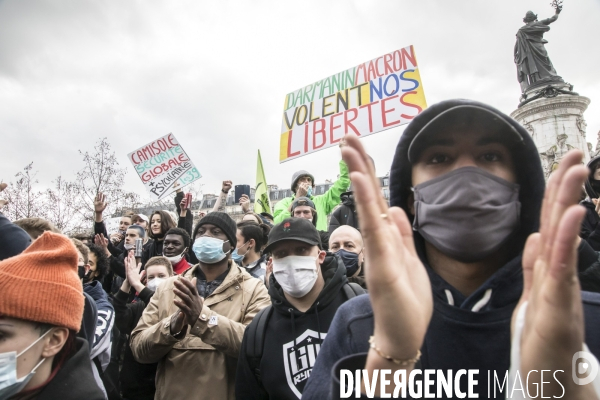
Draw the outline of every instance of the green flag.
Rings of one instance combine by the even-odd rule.
[[[260,150],[258,150],[257,167],[256,184],[254,206],[254,212],[259,214],[265,212],[272,214],[268,188],[261,159]]]

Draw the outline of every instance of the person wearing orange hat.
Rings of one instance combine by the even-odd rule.
[[[48,399],[76,399],[97,400],[104,399],[104,394],[95,381],[91,367],[88,344],[84,339],[75,337],[80,328],[84,306],[83,288],[77,272],[78,260],[77,250],[66,236],[46,231],[23,252],[0,262],[0,364],[0,399],[22,400],[27,399],[43,400]]]

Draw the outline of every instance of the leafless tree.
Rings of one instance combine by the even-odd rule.
[[[39,217],[43,216],[43,193],[36,189],[35,186],[38,182],[36,178],[37,171],[33,172],[33,161],[20,172],[15,175],[17,179],[15,183],[10,183],[7,188],[2,192],[8,202],[3,211],[7,217],[13,221],[24,218]]]
[[[55,225],[58,229],[67,234],[71,232],[84,230],[89,224],[82,217],[82,203],[79,195],[80,191],[79,185],[75,182],[65,181],[61,174],[57,179],[53,181],[54,187],[45,191],[44,210],[45,217]]]
[[[112,215],[117,208],[120,208],[120,203],[124,198],[125,194],[122,188],[126,169],[120,167],[114,152],[112,150],[107,138],[102,138],[95,144],[93,153],[79,151],[83,158],[85,167],[77,173],[77,181],[80,191],[80,198],[82,202],[81,214],[84,220],[92,222],[94,209],[93,203],[95,197],[98,192],[104,193],[110,201],[105,215]]]

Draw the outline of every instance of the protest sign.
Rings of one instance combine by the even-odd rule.
[[[413,45],[394,51],[311,84],[288,94],[285,99],[280,141],[280,163],[338,144],[344,135],[351,132],[360,137],[365,136],[408,123],[426,107],[426,102]]]
[[[104,219],[105,226],[107,231],[107,234],[110,235],[119,231],[120,221],[121,221],[121,217],[114,217],[112,218],[108,218]]]
[[[201,175],[179,143],[172,133],[170,133],[128,154],[128,157],[153,200],[156,201],[160,200],[176,190],[201,178]]]

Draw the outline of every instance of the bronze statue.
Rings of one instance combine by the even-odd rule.
[[[527,24],[520,28],[516,35],[517,38],[514,50],[514,60],[517,67],[518,78],[523,94],[530,86],[541,86],[553,83],[564,83],[563,79],[558,75],[551,62],[544,45],[548,43],[543,37],[544,33],[550,30],[549,24],[557,20],[562,8],[560,1],[555,1],[551,4],[555,7],[555,15],[549,18],[539,21],[537,19],[537,15],[530,11],[527,12],[523,21]]]

